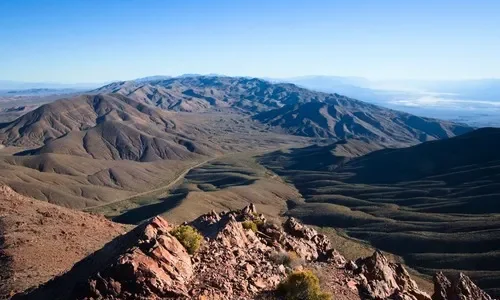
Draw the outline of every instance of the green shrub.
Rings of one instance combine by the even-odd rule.
[[[287,300],[332,300],[332,296],[330,294],[322,292],[320,288],[319,281],[318,277],[311,271],[307,270],[305,271],[301,271],[295,272],[289,275],[286,280],[279,284],[277,291],[280,296]]]
[[[259,230],[262,230],[264,226],[265,223],[264,222],[262,219],[258,218],[259,219],[256,219],[253,221]]]
[[[243,228],[248,230],[249,229],[253,231],[253,232],[257,232],[258,229],[256,224],[252,221],[248,220],[242,223]]]
[[[202,235],[194,228],[191,226],[186,225],[182,225],[177,227],[170,232],[186,249],[189,254],[194,254],[199,248],[203,239]]]

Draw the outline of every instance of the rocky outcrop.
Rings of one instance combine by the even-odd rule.
[[[411,278],[407,271],[402,265],[389,262],[385,256],[380,251],[376,251],[371,257],[356,260],[357,269],[353,272],[360,277],[358,286],[360,295],[363,299],[375,299],[380,300],[384,299],[425,300],[431,300],[430,296],[424,292],[420,291],[417,285]]]
[[[170,297],[188,296],[188,291],[186,285],[191,278],[193,271],[190,257],[179,241],[168,232],[170,228],[166,220],[156,217],[144,228],[144,236],[131,248],[125,253],[117,257],[116,261],[93,276],[85,283],[78,287],[75,293],[78,298],[115,298],[120,299],[129,298],[138,299],[142,297],[149,299],[162,299]]]
[[[112,241],[102,249],[78,263],[68,272],[29,293],[18,295],[15,299],[197,299],[201,300],[216,299],[222,300],[239,299],[276,299],[274,292],[279,284],[293,271],[306,269],[313,270],[321,279],[323,287],[338,300],[357,300],[362,299],[381,300],[385,299],[400,300],[432,300],[427,294],[421,291],[402,265],[389,262],[379,250],[369,257],[349,262],[338,252],[330,246],[330,242],[324,235],[292,218],[287,219],[282,225],[267,222],[263,215],[259,215],[253,205],[238,211],[205,214],[190,223],[183,224],[196,228],[205,238],[197,253],[190,256],[178,240],[169,233],[173,228],[162,218],[157,217],[137,227],[127,234]],[[438,279],[441,298],[431,298],[435,300],[490,300],[467,279],[461,277],[457,284],[447,281],[446,277],[442,276]],[[453,298],[449,295],[463,295],[470,298]],[[244,222],[253,222],[256,226],[243,226]]]
[[[492,300],[492,298],[478,287],[471,281],[469,277],[462,273],[460,273],[456,276],[451,278],[451,282],[441,271],[434,276],[434,293],[431,300]]]
[[[214,239],[208,239],[194,259],[194,267],[196,275],[192,282],[190,295],[192,299],[253,299],[263,291],[276,289],[277,284],[285,277],[285,269],[283,265],[273,264],[270,259],[273,249],[262,242],[253,231],[244,229],[234,216],[230,215],[229,220]]]
[[[268,224],[261,229],[265,237],[270,237],[272,242],[277,244],[281,247],[283,251],[292,252],[307,261],[325,261],[331,258],[334,254],[331,250],[330,242],[324,235],[320,234],[315,230],[298,222],[295,218],[288,218],[284,223],[282,227],[272,224]]]
[[[16,296],[15,299],[160,299],[184,297],[188,296],[187,284],[193,275],[193,269],[190,256],[176,238],[168,232],[171,228],[167,222],[161,218],[157,217],[144,224],[137,227],[127,234],[116,239],[109,243],[102,249],[76,264],[72,269],[65,274],[56,278],[32,292]]]

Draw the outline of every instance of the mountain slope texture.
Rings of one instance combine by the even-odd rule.
[[[448,272],[464,272],[491,294],[498,295],[500,283],[500,254],[498,247],[500,240],[500,208],[497,201],[500,189],[500,155],[497,150],[500,139],[500,128],[483,128],[454,138],[427,142],[409,148],[377,150],[359,157],[350,156],[360,145],[359,141],[346,141],[324,147],[318,146],[276,152],[262,156],[261,162],[294,184],[305,198],[305,203],[298,203],[287,213],[314,225],[338,228],[352,237],[368,241],[375,247],[401,256],[408,265],[424,273],[432,274],[437,270]]]
[[[462,273],[458,279],[449,280],[442,273],[435,276],[436,289],[432,296],[421,290],[402,265],[389,262],[381,252],[377,251],[370,257],[349,261],[332,248],[328,239],[314,230],[301,224],[292,218],[281,225],[271,224],[257,214],[255,206],[251,205],[241,210],[222,213],[212,213],[201,216],[188,224],[204,235],[203,243],[196,253],[189,255],[181,242],[170,233],[175,227],[158,216],[138,226],[128,233],[115,239],[103,248],[77,263],[72,269],[35,289],[14,296],[13,299],[228,299],[289,299],[283,293],[283,287],[277,288],[288,276],[319,276],[324,279],[321,286],[315,287],[325,290],[320,299],[352,300],[357,299],[462,300],[492,300],[489,296],[478,288]],[[306,293],[299,289],[294,295],[300,299],[315,299],[313,289]],[[256,231],[243,227],[249,222],[258,223]],[[294,253],[292,262],[285,259],[290,253]],[[303,282],[299,287],[308,288]],[[314,271],[303,271],[304,267]]]
[[[100,248],[115,237],[126,231],[125,227],[119,224],[113,223],[101,217],[70,210],[65,208],[22,196],[5,186],[0,186],[0,299],[45,282],[51,278],[71,268],[74,263]]]
[[[124,82],[114,83],[94,91],[96,93],[119,93],[143,103],[154,105],[167,110],[196,112],[217,110],[230,108],[253,115],[255,119],[272,126],[277,126],[289,133],[311,137],[332,138],[364,138],[386,145],[414,144],[420,142],[450,137],[470,131],[472,129],[465,125],[419,117],[369,104],[340,95],[312,91],[298,87],[292,84],[280,83],[270,83],[261,79],[213,76],[195,76],[145,82]]]

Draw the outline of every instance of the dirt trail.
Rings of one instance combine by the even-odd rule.
[[[169,189],[176,185],[179,182],[184,179],[185,176],[193,169],[197,168],[220,157],[214,157],[203,161],[186,169],[181,173],[173,180],[169,183],[160,187],[154,189],[139,193],[127,198],[114,201],[95,206],[89,207],[84,210],[86,211],[94,210],[94,209],[111,205],[132,199],[145,196]]]

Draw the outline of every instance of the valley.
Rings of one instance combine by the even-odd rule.
[[[470,276],[489,292],[494,295],[498,293],[500,251],[498,253],[500,217],[497,203],[499,182],[498,167],[499,158],[495,146],[498,142],[499,129],[482,129],[448,140],[425,143],[410,148],[378,150],[357,158],[350,157],[332,146],[328,148],[318,147],[275,152],[261,157],[260,161],[295,185],[304,197],[305,202],[298,202],[286,213],[316,226],[339,228],[349,236],[366,241],[378,248],[401,256],[405,263],[423,273],[432,274],[438,269],[448,272],[462,271]],[[350,142],[337,146],[345,149]],[[473,150],[465,145],[475,145]]]
[[[173,224],[182,224],[209,212],[235,211],[250,204],[256,204],[267,221],[279,223],[292,216],[328,235],[348,257],[364,256],[374,249],[381,249],[390,257],[409,266],[423,288],[430,291],[429,276],[440,270],[447,274],[463,271],[489,293],[498,295],[499,272],[500,214],[496,201],[500,178],[496,150],[499,133],[496,129],[475,129],[463,124],[420,117],[383,108],[344,96],[311,91],[289,84],[274,84],[259,79],[217,76],[196,76],[145,81],[117,82],[92,91],[42,105],[8,122],[0,124],[0,182],[20,194],[70,209],[104,216],[110,221],[132,228],[160,215]]]
[[[271,172],[257,163],[254,157],[256,152],[246,153],[230,154],[207,161],[192,168],[182,178],[156,190],[114,203],[89,208],[88,211],[104,215],[119,223],[137,224],[155,215],[161,215],[174,222],[181,223],[192,219],[201,213],[213,210],[219,211],[236,209],[248,203],[254,203],[264,208],[263,212],[271,219],[277,218],[286,211],[288,201],[300,199],[300,195],[294,187],[282,181],[280,177]]]

